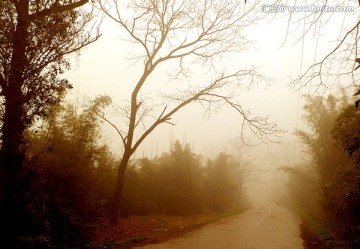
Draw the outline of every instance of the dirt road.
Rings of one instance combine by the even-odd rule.
[[[169,241],[161,244],[145,246],[141,248],[158,249],[248,249],[303,249],[302,240],[299,236],[300,232],[299,227],[299,219],[292,212],[285,208],[271,204],[267,204],[249,210],[239,215],[224,219],[218,222],[206,226],[199,230],[191,232],[180,238]]]

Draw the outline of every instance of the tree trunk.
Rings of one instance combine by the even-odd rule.
[[[3,92],[5,99],[5,110],[2,131],[2,144],[0,152],[1,166],[3,185],[2,191],[6,191],[8,181],[15,182],[15,185],[18,177],[22,169],[24,156],[23,152],[21,148],[23,140],[23,135],[25,128],[23,121],[23,117],[25,113],[23,100],[22,87],[24,83],[23,75],[26,62],[26,51],[28,31],[28,9],[29,11],[28,1],[20,1],[18,13],[18,21],[13,39],[13,51],[11,61],[9,80],[7,85]]]
[[[238,188],[236,198],[236,203],[235,212],[240,210],[242,203],[241,205],[242,197],[242,191],[243,187],[242,186],[243,184],[241,183]]]
[[[24,111],[23,102],[22,87],[24,83],[23,76],[26,60],[26,52],[28,28],[28,5],[22,1],[19,5],[19,15],[15,33],[13,39],[13,49],[10,67],[10,73],[8,83],[5,89],[2,90],[5,98],[5,109],[2,132],[3,132],[1,152],[3,167],[12,168],[21,168],[22,156],[20,152],[20,146],[22,141],[22,137],[24,129],[23,118]]]
[[[119,167],[118,170],[117,180],[115,188],[114,196],[112,206],[110,224],[113,225],[118,225],[120,207],[121,203],[121,198],[124,181],[125,171],[128,163],[130,159],[131,153],[125,149],[125,151]]]
[[[29,8],[27,0],[23,0],[19,2],[18,15],[18,20],[13,39],[13,47],[9,77],[6,86],[2,89],[5,102],[5,110],[3,119],[2,136],[2,143],[0,153],[0,175],[1,179],[0,194],[1,207],[0,214],[0,222],[2,226],[6,227],[6,231],[2,231],[3,243],[13,243],[17,236],[21,234],[21,228],[22,222],[19,214],[24,210],[24,200],[23,196],[24,184],[22,179],[24,155],[23,146],[23,137],[25,126],[23,122],[23,118],[25,114],[22,89],[24,82],[23,75],[26,62],[26,51],[28,32],[28,12]]]

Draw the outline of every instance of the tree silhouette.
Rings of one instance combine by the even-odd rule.
[[[101,116],[117,129],[123,144],[124,150],[118,172],[118,180],[115,190],[111,220],[111,224],[117,224],[125,170],[131,156],[145,139],[150,134],[161,124],[173,124],[171,121],[174,114],[193,102],[201,103],[208,111],[228,105],[243,117],[243,124],[238,130],[242,132],[247,128],[251,130],[261,139],[269,139],[269,135],[279,132],[276,126],[268,122],[267,118],[253,117],[236,99],[236,92],[249,86],[254,81],[260,82],[265,79],[253,69],[237,69],[230,73],[219,67],[219,60],[229,53],[244,50],[248,43],[241,31],[253,22],[255,16],[251,16],[254,5],[245,10],[243,1],[218,1],[208,0],[204,1],[144,0],[130,2],[124,15],[119,1],[103,1],[99,0],[97,5],[127,33],[129,40],[141,51],[134,57],[142,63],[142,72],[131,93],[130,106],[121,110],[128,125],[123,129],[104,116]],[[190,85],[184,90],[179,90],[172,94],[161,93],[163,103],[151,103],[150,99],[143,96],[145,86],[151,82],[150,76],[154,75],[156,71],[163,70],[165,62],[169,65],[177,65],[175,70],[167,70],[170,74],[169,82],[191,81],[192,69],[195,65],[214,75],[206,80]]]
[[[312,1],[310,5],[307,1],[301,0],[295,0],[291,6],[311,7],[320,9],[324,7],[325,11],[299,11],[287,12],[289,21],[287,33],[287,37],[291,35],[292,30],[302,28],[301,34],[297,42],[304,42],[305,38],[314,38],[318,40],[321,35],[328,35],[320,32],[325,29],[327,33],[329,25],[333,29],[332,22],[335,18],[340,25],[338,30],[339,34],[334,45],[330,48],[326,54],[319,59],[314,57],[314,63],[307,67],[304,72],[301,72],[300,76],[294,79],[290,84],[295,89],[300,89],[309,86],[314,89],[316,93],[322,93],[333,88],[334,80],[328,80],[333,77],[339,82],[347,84],[347,86],[357,86],[359,72],[354,70],[358,67],[358,46],[360,22],[358,17],[359,5],[358,1],[346,1],[342,0],[322,1],[320,0]],[[320,45],[317,41],[316,49]],[[277,3],[282,4],[279,0]],[[338,16],[343,14],[343,17]]]
[[[59,77],[70,66],[69,61],[65,56],[80,49],[96,40],[99,35],[94,36],[89,32],[85,31],[87,25],[91,19],[91,14],[76,9],[87,3],[87,0],[52,0],[48,1],[36,0],[2,0],[0,4],[0,86],[1,122],[0,177],[0,199],[2,203],[1,218],[1,223],[6,224],[10,227],[16,225],[13,215],[22,210],[22,195],[23,187],[22,178],[24,163],[24,157],[26,149],[24,135],[25,130],[34,122],[49,114],[50,108],[57,104],[71,86],[67,80]]]

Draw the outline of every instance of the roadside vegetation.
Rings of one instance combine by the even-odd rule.
[[[246,143],[246,137],[249,133],[265,143],[277,138],[283,131],[267,117],[253,115],[242,98],[253,86],[272,83],[270,79],[258,71],[261,65],[249,65],[229,60],[238,57],[252,46],[248,28],[271,14],[257,11],[261,1],[223,0],[186,0],[136,0],[130,1],[108,0],[0,0],[0,238],[3,248],[17,249],[80,248],[91,246],[119,247],[148,241],[158,235],[143,233],[135,228],[126,236],[129,219],[132,226],[151,227],[143,224],[152,217],[174,219],[175,223],[184,222],[191,216],[193,221],[176,229],[176,233],[204,224],[225,214],[240,211],[248,206],[245,185],[251,175],[255,172],[251,161],[244,161],[243,151],[239,150],[233,155],[223,152],[212,158],[197,154],[190,144],[175,141],[166,152],[153,158],[134,158],[139,147],[153,131],[165,125],[174,125],[173,119],[177,113],[196,103],[203,107],[205,117],[228,106],[241,120],[238,130],[239,139]],[[360,155],[359,112],[346,97],[329,96],[326,100],[320,97],[309,98],[305,109],[309,130],[296,132],[308,150],[310,160],[300,166],[285,165],[281,169],[289,173],[289,189],[293,200],[287,204],[299,208],[353,248],[360,248]],[[71,68],[72,54],[78,54],[101,37],[100,28],[104,16],[117,25],[121,40],[130,42],[128,54],[138,75],[116,75],[119,90],[132,89],[117,111],[117,122],[113,122],[104,110],[112,103],[109,97],[101,96],[81,107],[64,101],[68,92],[74,86],[63,74]],[[320,63],[315,63],[290,85],[301,87],[308,85],[330,88],[322,80],[326,74],[333,76],[352,75],[352,84],[356,84],[354,72],[358,67],[357,49],[360,21],[351,26],[339,43]],[[304,28],[301,37],[314,32],[320,34],[321,17],[325,11],[300,17],[304,24],[299,26],[291,13],[288,22]],[[122,148],[116,156],[105,142],[101,130],[102,121],[116,129]],[[100,233],[98,228],[105,231],[105,218],[120,232],[110,236]],[[330,59],[338,62],[341,53],[341,61],[350,62],[339,70],[331,63],[331,68],[337,72],[324,70]],[[101,88],[106,73],[96,67],[92,68],[99,76],[98,83]],[[169,222],[167,227],[161,228],[166,238],[173,223]],[[109,68],[111,63],[98,60],[97,64]],[[121,45],[109,53],[128,49]],[[319,76],[320,83],[311,82]],[[127,68],[126,64],[116,66]]]
[[[144,240],[155,239],[159,236],[151,225],[144,226],[139,231],[134,228],[127,236],[125,227],[111,227],[106,220],[111,211],[112,194],[116,179],[116,172],[119,161],[105,144],[101,144],[100,123],[94,111],[95,102],[82,110],[73,104],[64,103],[54,108],[49,116],[27,133],[28,145],[26,159],[27,164],[26,175],[29,181],[27,197],[30,203],[21,214],[32,216],[32,229],[28,236],[21,238],[20,245],[24,248],[84,247],[92,243],[99,243],[91,230],[102,234],[100,230],[109,231],[113,230],[119,232],[101,242],[111,244],[120,240],[126,245]],[[182,228],[172,231],[178,233],[216,219],[224,214],[236,212],[246,207],[247,203],[244,185],[244,175],[250,169],[247,162],[246,168],[233,156],[221,152],[215,159],[209,159],[193,152],[190,144],[185,144],[175,141],[169,151],[151,159],[146,157],[132,160],[126,174],[121,211],[123,222],[130,218],[133,222],[125,226],[141,227],[149,218],[154,220],[177,216],[176,221],[182,223],[192,214],[194,220]],[[165,233],[159,234],[160,238],[172,235],[166,232],[174,225],[163,223]],[[162,225],[155,221],[153,225]]]
[[[149,215],[192,215],[210,212],[221,213],[238,211],[246,205],[244,183],[252,170],[248,163],[238,160],[238,155],[233,156],[223,153],[209,159],[195,153],[190,144],[182,144],[176,140],[170,147],[169,151],[153,158],[134,158],[135,153],[144,140],[159,126],[166,124],[174,125],[172,118],[178,111],[195,102],[201,104],[209,115],[225,106],[231,107],[242,120],[239,130],[240,135],[249,130],[260,139],[267,140],[281,131],[266,117],[253,116],[240,102],[234,92],[243,91],[257,82],[267,84],[269,80],[256,71],[254,67],[237,66],[228,71],[221,59],[246,50],[250,44],[242,33],[244,28],[254,23],[255,13],[240,0],[212,1],[151,1],[63,0],[1,0],[0,6],[0,236],[4,248],[81,248],[91,240],[89,229],[101,219],[107,217],[112,225],[117,225],[119,218]],[[115,22],[121,30],[125,31],[121,38],[133,43],[134,67],[140,68],[137,82],[126,82],[134,89],[120,108],[118,123],[112,123],[102,110],[112,102],[108,97],[101,96],[84,107],[64,102],[67,92],[74,87],[63,74],[71,68],[72,54],[79,54],[82,49],[95,42],[101,37],[100,28],[104,15]],[[115,156],[101,136],[100,120],[111,124],[116,130],[123,150]],[[156,82],[153,76],[162,71],[167,77],[163,82]],[[126,75],[118,75],[118,88],[123,88],[122,82]],[[196,79],[198,74],[207,75],[206,79],[200,81]],[[122,46],[110,49],[124,50]]]
[[[302,140],[310,159],[302,165],[285,166],[278,169],[289,173],[288,187],[291,198],[285,203],[300,211],[305,226],[309,227],[318,238],[329,248],[360,248],[360,242],[360,161],[359,144],[360,139],[358,125],[360,121],[360,112],[343,92],[339,97],[330,95],[326,98],[306,96],[307,104],[303,107],[306,112],[304,117],[308,125],[307,129],[296,131],[297,136]]]

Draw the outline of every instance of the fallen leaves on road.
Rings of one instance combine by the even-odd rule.
[[[201,227],[203,225],[215,220],[220,215],[212,214],[202,214],[198,215],[181,216],[163,215],[136,216],[120,219],[118,226],[110,226],[107,219],[100,220],[93,230],[91,236],[94,244],[103,246],[100,248],[132,248],[133,245],[140,245],[152,243],[156,243],[176,237],[194,229]]]

